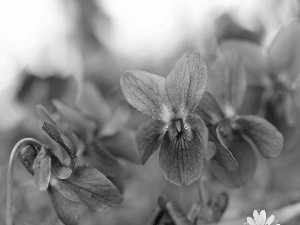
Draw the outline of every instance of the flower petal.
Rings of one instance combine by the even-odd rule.
[[[233,112],[242,104],[243,97],[246,90],[246,74],[245,70],[244,65],[241,58],[238,54],[231,52],[227,51],[220,55],[214,63],[209,72],[209,77],[208,90],[213,94],[220,105],[224,111],[225,114],[228,114],[228,116],[232,116]]]
[[[260,215],[257,210],[254,210],[253,215],[254,220],[257,225],[260,225]]]
[[[264,225],[266,221],[266,211],[265,210],[261,210],[260,213],[260,220],[261,224],[263,224]]]
[[[271,225],[275,218],[275,217],[276,216],[272,215],[267,219],[266,224],[267,225]]]
[[[202,172],[204,165],[204,154],[205,148],[207,144],[205,138],[207,138],[207,134],[202,127],[196,128],[195,124],[190,124],[188,123],[194,120],[197,123],[202,125],[205,127],[203,122],[196,119],[200,117],[196,117],[187,119],[186,124],[188,127],[187,129],[183,129],[178,133],[174,135],[174,124],[171,125],[168,130],[165,134],[162,142],[159,157],[159,161],[161,169],[167,180],[177,185],[190,184],[194,181],[199,178]]]
[[[240,116],[235,119],[235,124],[233,126],[248,138],[256,147],[261,153],[265,158],[276,157],[281,154],[283,147],[283,139],[282,135],[274,126],[264,119],[257,116],[246,115],[248,116]]]
[[[271,74],[285,73],[289,76],[290,81],[293,81],[300,72],[300,65],[298,62],[300,58],[300,47],[299,43],[300,25],[300,20],[294,20],[287,24],[280,29],[277,35],[274,39],[268,50],[269,65],[269,69]]]
[[[249,224],[250,225],[257,225],[251,217],[247,217],[247,221]]]
[[[53,204],[55,210],[60,220],[66,225],[77,225],[78,223],[78,216],[75,204],[73,202],[66,198],[55,189],[50,186],[49,186],[48,190]]]
[[[168,102],[166,98],[165,87],[165,79],[162,77],[157,75],[142,71],[129,71],[124,73],[123,72],[120,82],[122,90],[125,96],[128,101],[132,106],[155,119],[169,120],[169,118],[171,115],[168,109]]]
[[[264,51],[263,47],[255,43],[244,40],[234,40],[227,40],[221,43],[219,47],[222,53],[228,51],[236,53],[241,57],[244,63],[245,69],[247,73],[247,83],[251,85],[259,85],[259,86],[263,85],[267,82],[268,78],[267,63],[267,57]]]
[[[166,123],[162,121],[158,120],[153,120],[144,123],[139,126],[137,131],[136,134],[136,142],[137,146],[141,159],[142,164],[145,164],[148,159],[155,151],[159,149],[165,133],[166,131]]]
[[[194,113],[198,114],[205,122],[208,125],[212,125],[217,123],[221,120],[224,119],[224,115],[219,105],[213,96],[213,95],[208,92],[204,92],[201,100],[196,109]]]
[[[44,147],[43,145],[34,161],[33,165],[34,177],[34,181],[37,187],[42,191],[46,191],[48,187],[50,181],[51,171],[51,159],[49,155],[45,146]]]
[[[246,141],[239,135],[236,135],[227,140],[227,144],[233,156],[239,164],[238,171],[229,171],[223,168],[219,165],[213,160],[212,162],[212,166],[211,170],[213,175],[226,185],[233,188],[238,188],[245,184],[250,180],[251,180],[254,174],[256,169],[257,161],[256,157],[253,151]]]
[[[226,140],[224,136],[232,135],[232,133],[228,134],[225,134],[225,132],[230,132],[232,131],[227,131],[225,130],[231,129],[229,125],[227,120],[222,120],[215,128],[215,126],[210,129],[210,136],[215,145],[216,145],[217,149],[215,156],[213,158],[220,166],[228,170],[229,171],[237,171],[239,166],[238,162],[236,160],[227,146]]]
[[[193,112],[197,106],[200,100],[206,86],[207,80],[207,67],[200,54],[192,51],[186,51],[177,62],[172,70],[166,79],[166,88],[167,94],[173,110],[177,118],[182,118],[188,112]]]

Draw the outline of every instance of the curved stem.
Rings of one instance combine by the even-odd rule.
[[[7,183],[7,212],[6,225],[13,225],[13,189],[12,185],[13,177],[13,172],[15,161],[20,151],[21,150],[25,147],[29,145],[33,146],[34,147],[39,147],[43,145],[38,141],[32,138],[26,138],[21,140],[14,146],[14,147],[11,153],[8,166]]]

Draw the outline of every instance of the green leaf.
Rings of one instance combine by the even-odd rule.
[[[180,120],[174,121],[169,127],[163,138],[159,155],[159,162],[163,173],[167,180],[177,185],[190,184],[199,178],[202,172],[204,165],[204,152],[207,145],[207,132],[204,123],[199,116],[191,115],[184,122]]]
[[[68,179],[64,180],[60,180],[60,182],[64,182],[65,185],[71,189],[70,192],[75,192],[80,202],[86,205],[91,209],[97,211],[101,211],[108,207],[112,207],[117,206],[123,201],[123,199],[117,188],[100,172],[94,168],[89,166],[81,166],[76,168]]]
[[[244,64],[245,70],[247,74],[247,83],[251,85],[257,85],[262,86],[268,82],[268,69],[267,56],[265,52],[263,47],[259,45],[252,42],[241,40],[227,40],[222,42],[219,47],[222,52],[229,52],[233,53],[238,54],[241,58]]]
[[[300,20],[295,20],[283,26],[279,31],[277,35],[274,39],[267,52],[269,61],[269,69],[271,74],[286,74],[289,78],[290,81],[293,81],[300,72],[300,64],[298,63],[300,59],[300,45],[299,41],[300,35]]]
[[[211,68],[209,72],[209,80],[208,91],[212,93],[220,105],[224,112],[227,117],[232,117],[235,113],[238,108],[242,103],[244,95],[246,88],[246,74],[243,62],[238,54],[227,51],[218,57]]]
[[[101,124],[102,124],[110,117],[112,112],[108,103],[103,96],[99,89],[93,84],[89,82],[87,82],[83,84],[82,89],[79,90],[79,94],[77,100],[78,105],[81,110],[88,115],[93,117]]]
[[[42,147],[39,152],[34,161],[33,165],[33,169],[34,181],[37,187],[42,191],[48,190],[47,189],[50,181],[51,171],[51,159],[49,154],[45,146],[42,146]]]
[[[136,135],[136,140],[135,138],[136,143],[141,159],[142,164],[145,164],[148,159],[155,151],[159,149],[160,146],[167,128],[165,122],[158,120],[151,120],[140,125],[137,130]]]
[[[69,165],[68,166],[71,170],[73,169],[77,160],[77,157],[75,151],[70,149],[69,147],[64,141],[61,136],[60,132],[56,126],[50,123],[46,122],[44,122],[42,129],[56,142],[60,145],[66,150],[69,155],[71,159],[71,161]]]
[[[186,51],[177,62],[172,70],[166,79],[166,89],[167,93],[172,109],[175,114],[177,118],[182,118],[189,112],[193,112],[197,106],[201,98],[206,86],[207,80],[207,67],[201,55],[196,52],[192,51]]]
[[[142,71],[129,71],[124,73],[123,72],[120,82],[122,90],[127,100],[132,106],[155,119],[159,119],[167,121],[170,119],[171,115],[169,111],[169,104],[166,97],[165,88],[165,79],[162,77],[157,75]]]
[[[114,135],[112,136],[107,136],[99,138],[99,140],[104,148],[115,157],[120,157],[129,161],[136,163],[140,163],[140,158],[135,142],[135,132],[132,130],[127,128],[127,129],[124,128],[120,130]]]
[[[75,204],[71,201],[66,198],[55,189],[50,186],[49,186],[48,190],[53,204],[55,210],[60,220],[66,225],[78,225],[78,216]]]
[[[204,92],[201,100],[195,111],[196,114],[198,115],[205,121],[206,125],[213,125],[217,123],[221,120],[225,118],[223,113],[219,105],[213,96],[213,95],[208,92]]]
[[[283,149],[283,136],[274,126],[264,119],[257,116],[247,115],[249,116],[241,116],[237,117],[234,121],[233,127],[237,130],[239,130],[242,134],[246,136],[247,140],[254,144],[254,145],[261,153],[264,157],[268,158],[272,157],[276,157],[280,155]]]
[[[220,122],[217,126],[213,126],[210,130],[210,137],[214,143],[216,145],[217,149],[216,153],[212,159],[216,161],[220,166],[229,171],[237,171],[239,167],[239,164],[231,152],[227,146],[228,145],[225,136],[231,136],[232,134],[230,130],[227,130],[232,128],[230,128],[227,120],[225,120]]]
[[[257,161],[256,157],[253,151],[247,142],[239,135],[235,135],[226,139],[229,148],[233,156],[236,160],[238,162],[239,166],[237,171],[229,171],[223,168],[216,162],[212,160],[212,165],[211,170],[213,175],[216,177],[223,183],[229,187],[233,188],[237,188],[242,186],[252,179],[256,169]]]

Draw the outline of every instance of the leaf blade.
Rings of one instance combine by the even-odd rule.
[[[123,199],[117,188],[100,172],[94,168],[89,166],[82,166],[75,168],[72,174],[69,178],[63,181],[75,192],[82,203],[86,205],[91,209],[95,211],[102,211],[108,207],[118,206],[123,200]]]
[[[78,216],[75,204],[71,201],[65,198],[56,190],[50,186],[48,189],[54,208],[60,220],[66,225],[78,225]]]

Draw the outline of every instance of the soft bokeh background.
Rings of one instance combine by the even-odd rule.
[[[114,96],[122,96],[119,85],[120,76],[125,71],[135,69],[143,70],[166,76],[182,53],[189,49],[196,50],[204,56],[208,65],[216,53],[217,43],[223,39],[234,38],[246,39],[267,47],[282,24],[299,17],[299,1],[293,0],[242,0],[125,0],[121,1],[113,0],[67,0],[63,1],[55,0],[0,0],[0,177],[0,224],[4,224],[5,218],[6,173],[9,154],[16,141],[25,137],[37,137],[38,127],[36,120],[35,105],[41,103],[51,112],[51,99],[58,98],[66,101],[73,101],[80,82],[88,80],[97,85],[105,97]],[[158,155],[155,154],[144,167],[129,165],[127,169],[134,171],[134,176],[126,182],[124,193],[125,201],[120,207],[100,213],[93,213],[80,206],[80,224],[145,224],[155,205],[158,197],[162,193],[167,194],[169,198],[176,200],[185,212],[198,197],[197,182],[189,187],[179,188],[166,181],[161,173],[158,163]],[[224,220],[250,216],[253,210],[261,207],[272,210],[279,206],[298,201],[300,197],[299,155],[295,149],[291,155],[273,162],[281,165],[281,169],[271,182],[277,191],[267,193],[265,187],[268,182],[270,167],[260,157],[255,179],[240,190],[231,190],[219,184],[211,184],[210,188],[218,190],[228,190],[231,195],[230,205],[224,216]],[[18,210],[17,224],[58,224],[48,196],[35,188],[29,173],[18,163],[15,175],[15,203]],[[150,118],[133,111],[127,123],[134,128]]]

